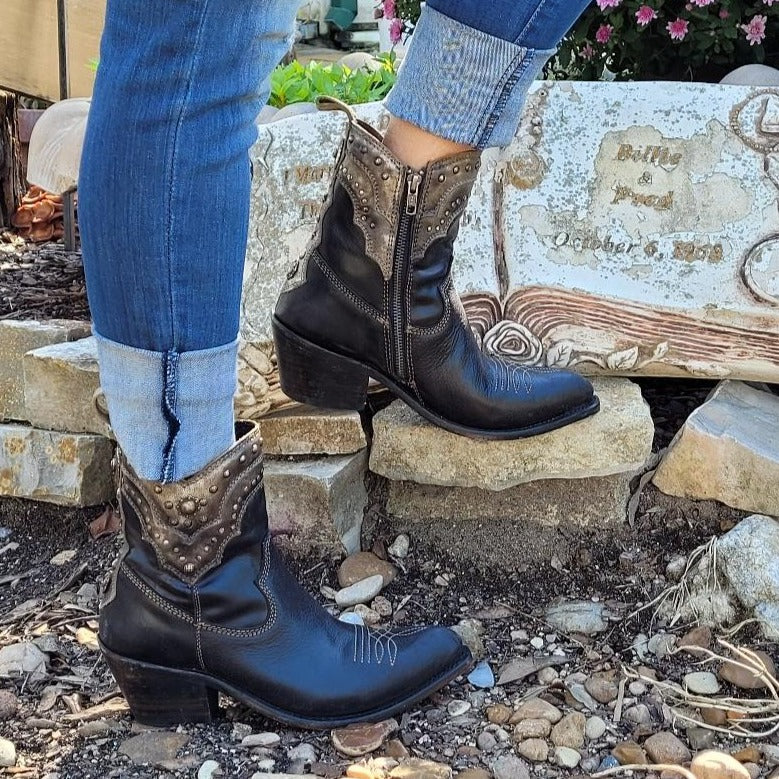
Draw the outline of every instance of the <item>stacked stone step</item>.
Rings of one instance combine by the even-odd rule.
[[[115,444],[100,389],[96,342],[87,323],[67,321],[0,321],[0,496],[11,496],[72,506],[96,505],[113,499],[111,460]],[[272,520],[272,530],[281,544],[294,553],[304,554],[314,550],[335,555],[357,551],[367,496],[365,481],[368,457],[367,442],[359,413],[325,412],[299,407],[264,417],[260,421],[266,455],[265,483]]]
[[[602,406],[600,414],[560,430],[527,439],[508,441],[474,440],[455,435],[427,423],[404,404],[397,401],[376,415],[373,421],[374,437],[370,459],[370,469],[390,480],[387,508],[398,530],[422,537],[459,558],[512,568],[539,558],[549,560],[553,550],[561,551],[564,535],[576,530],[617,532],[624,526],[632,479],[642,470],[651,452],[654,429],[649,410],[638,386],[627,379],[605,378],[594,381]]]
[[[59,350],[83,352],[84,337],[89,335],[89,323],[51,320],[46,322],[30,321],[0,321],[0,495],[26,498],[71,506],[95,505],[108,500],[113,492],[110,464],[114,445],[106,436],[84,424],[88,393],[89,402],[98,384],[96,370],[63,369],[61,360],[52,357]],[[27,369],[36,379],[31,385],[25,381],[25,373]],[[53,364],[54,370],[41,372],[40,363]],[[83,393],[74,393],[74,387],[85,388]]]

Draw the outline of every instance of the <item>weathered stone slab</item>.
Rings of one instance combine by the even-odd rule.
[[[294,554],[304,554],[315,550],[340,556],[345,552],[349,554],[359,551],[362,520],[367,501],[367,493],[364,482],[367,466],[367,449],[355,454],[293,461],[268,458],[265,463],[265,483],[271,529],[280,544]]]
[[[752,610],[760,623],[767,638],[774,641],[779,639],[779,551],[779,520],[767,516],[753,515],[744,519],[717,541],[717,563],[742,605]]]
[[[625,522],[632,472],[596,478],[540,480],[496,492],[475,488],[446,487],[390,481],[387,509],[394,532],[404,532],[461,560],[470,560],[509,569],[520,567],[531,561],[549,561],[553,552],[558,551],[574,531],[608,531],[610,535],[618,533]]]
[[[346,411],[331,411],[302,406],[296,409],[276,413],[259,419],[264,451],[268,455],[281,455],[352,454],[367,447],[367,441],[359,413]]]
[[[69,506],[91,506],[110,500],[113,494],[112,472],[110,463],[113,453],[113,443],[105,437],[87,434],[72,434],[43,430],[15,424],[1,424],[0,429],[0,495],[25,498]]]
[[[502,490],[536,480],[561,479],[579,479],[634,472],[644,464],[651,450],[654,429],[650,414],[639,387],[628,379],[602,379],[595,381],[596,391],[601,401],[601,411],[595,416],[553,432],[529,438],[510,441],[488,441],[468,438],[448,432],[425,421],[403,403],[397,401],[378,413],[373,420],[374,436],[370,459],[371,470],[390,479],[442,486],[475,487],[485,490]]]
[[[714,499],[736,508],[771,515],[779,515],[779,396],[759,390],[740,382],[726,381],[718,385],[705,403],[694,411],[671,444],[653,479],[656,486],[666,494],[693,499]]]
[[[53,320],[42,322],[32,320],[26,321],[5,320],[0,322],[0,420],[18,420],[27,421],[24,397],[23,356],[28,351],[53,344],[74,340],[89,336],[89,323],[64,320]]]
[[[112,437],[110,426],[98,412],[93,399],[100,385],[96,341],[93,336],[79,340],[52,345],[29,351],[23,358],[26,416],[34,427],[76,433],[89,432]]]
[[[572,365],[588,373],[733,377],[772,381],[779,380],[779,216],[776,206],[779,163],[775,150],[779,137],[779,89],[676,83],[556,83],[537,84],[531,91],[517,137],[508,150],[487,154],[458,239],[454,276],[471,322],[485,350],[510,356],[522,364]],[[248,339],[270,342],[270,315],[289,266],[305,248],[325,193],[344,118],[330,113],[293,118],[263,127],[252,153],[255,171],[249,248],[246,262],[242,330]],[[357,106],[358,114],[374,122],[382,117],[380,106]]]

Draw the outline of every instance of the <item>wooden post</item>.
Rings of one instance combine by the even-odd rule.
[[[10,227],[12,217],[24,192],[24,188],[17,116],[17,108],[18,98],[12,93],[0,91],[0,228]]]

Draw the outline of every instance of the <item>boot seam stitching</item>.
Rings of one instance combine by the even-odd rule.
[[[150,588],[123,562],[120,567],[130,582],[150,600],[156,605],[168,613],[194,626],[196,621],[184,611],[169,603]]]
[[[270,555],[271,539],[269,534],[263,544],[263,568],[256,585],[268,601],[269,613],[265,623],[262,627],[245,629],[229,628],[202,622],[202,629],[215,633],[237,637],[253,637],[268,631],[275,623],[277,615],[277,609],[275,601],[270,591],[266,588],[267,580],[270,570]]]
[[[384,327],[383,336],[384,334],[384,342],[386,366],[387,372],[391,371],[392,365],[391,338],[391,330],[388,318],[390,314],[390,284],[388,279],[383,282],[383,288],[384,310],[387,315],[387,321]]]
[[[129,581],[157,606],[172,615],[196,627],[199,625],[201,629],[235,637],[251,637],[256,636],[268,630],[276,619],[276,608],[272,598],[265,589],[261,588],[271,605],[271,615],[265,625],[260,628],[239,629],[235,628],[227,628],[205,622],[198,623],[194,618],[166,601],[143,582],[123,562],[122,569]]]
[[[449,297],[452,286],[451,278],[448,278],[443,287],[439,290],[444,301],[444,313],[441,320],[435,325],[427,327],[421,326],[409,325],[408,330],[409,334],[424,336],[434,336],[440,334],[446,327],[451,317],[451,301]]]
[[[195,614],[196,652],[199,665],[203,671],[207,670],[205,665],[202,648],[202,610],[198,591],[196,587],[192,587],[192,592],[195,608]]]
[[[385,324],[386,320],[376,309],[353,293],[348,288],[325,262],[318,252],[315,255],[315,263],[326,278],[336,290],[346,297],[366,314],[381,324]]]

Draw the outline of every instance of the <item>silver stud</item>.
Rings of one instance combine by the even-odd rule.
[[[163,546],[169,546],[169,541],[168,539],[164,539],[162,543],[163,543]]]
[[[216,537],[212,537],[211,540],[212,543],[216,543],[217,542],[217,538]]]
[[[233,513],[233,514],[231,515],[233,520],[237,519],[237,513]]]
[[[440,227],[438,226],[436,226],[435,229],[436,231],[440,231]]]
[[[194,571],[195,567],[193,563],[187,563],[184,567],[185,572],[190,573]]]
[[[360,148],[360,152],[364,154],[368,152],[367,146],[363,145]]]
[[[470,172],[470,170],[471,166],[467,164],[465,168],[466,172]]]
[[[371,222],[370,225],[371,229],[375,229],[376,225],[376,223],[375,222]]]
[[[199,505],[204,508],[207,504],[207,500],[205,498],[201,498],[199,501]]]
[[[162,487],[158,485],[157,484],[154,488],[154,492],[157,494],[163,493],[162,492]]]
[[[389,173],[385,172],[381,175],[382,180],[386,180],[385,181],[389,179]]]
[[[223,477],[226,479],[230,477],[230,473],[229,469],[225,469],[225,470],[223,473]]]
[[[445,210],[445,214],[447,217],[450,213],[450,210],[448,209]]]
[[[220,535],[222,535],[226,532],[225,531],[224,527],[220,527],[218,532],[219,532]]]
[[[210,546],[206,545],[205,547],[204,545],[204,552],[209,552],[210,550]]]
[[[256,443],[252,445],[252,452],[256,453],[258,450],[258,446]]]
[[[246,461],[246,457],[243,453],[239,458],[239,462],[242,463],[243,463]]]
[[[198,561],[202,561],[202,555],[197,555],[197,559]]]
[[[170,510],[171,509],[173,508],[173,502],[171,501],[165,501],[164,506],[165,508]]]
[[[178,547],[174,547],[173,550],[174,553],[179,553],[180,549]]]
[[[368,199],[366,198],[362,198],[361,202],[364,204],[366,204],[368,203]]]
[[[218,486],[216,485],[212,485],[209,489],[209,491],[211,494],[215,494],[218,490]]]
[[[180,556],[179,559],[180,562],[184,562],[186,561],[186,557],[184,556]]]
[[[432,226],[428,226],[427,229],[428,232],[432,232]]]
[[[381,166],[382,164],[382,160],[380,157],[376,157],[374,161],[374,164],[377,166]]]
[[[239,507],[239,506],[237,503],[233,505],[233,511],[237,511]]]
[[[197,510],[197,504],[194,499],[189,498],[182,501],[179,506],[179,512],[183,515],[188,516],[194,514]]]
[[[170,520],[170,525],[174,527],[178,526],[179,522],[179,520],[175,517],[171,517]]]
[[[441,182],[445,181],[446,178],[444,174],[440,174],[438,178],[439,182]]]
[[[460,166],[454,166],[453,169],[453,173],[455,174],[459,173],[460,168],[458,167]]]

